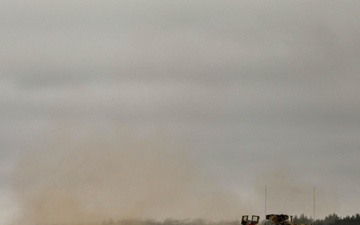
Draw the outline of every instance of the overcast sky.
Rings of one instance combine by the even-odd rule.
[[[148,139],[168,143],[164,151],[175,155],[165,159],[176,162],[177,155],[186,151],[186,161],[196,166],[196,170],[223,192],[232,194],[233,198],[251,206],[250,214],[264,214],[264,186],[268,186],[268,212],[274,212],[313,215],[313,185],[320,191],[316,201],[317,217],[321,218],[333,212],[343,216],[358,213],[360,206],[360,75],[360,4],[359,0],[335,1],[142,1],[29,0],[25,1],[0,0],[0,176],[0,202],[2,223],[7,224],[17,211],[24,210],[24,201],[13,187],[14,180],[28,188],[41,172],[18,176],[22,161],[29,159],[34,167],[60,151],[78,152],[73,157],[83,157],[75,148],[78,142],[91,142],[97,138],[117,148],[124,139],[131,138],[146,143],[135,148],[146,148]],[[60,167],[61,155],[58,160],[52,159],[56,167]],[[302,202],[298,208],[293,205],[296,199]],[[142,214],[157,217],[159,212]],[[285,192],[285,198],[278,197]],[[239,217],[243,213],[239,207]]]

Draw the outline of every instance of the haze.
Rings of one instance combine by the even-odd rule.
[[[359,213],[360,203],[359,173],[360,169],[360,75],[360,1],[337,1],[137,1],[29,0],[25,1],[0,0],[0,157],[0,224],[71,223],[126,218],[203,218],[211,220],[240,219],[242,214],[257,214],[264,217],[264,189],[267,184],[267,212],[313,216],[313,189],[316,185],[316,218],[322,218],[331,213],[336,213],[342,216]]]

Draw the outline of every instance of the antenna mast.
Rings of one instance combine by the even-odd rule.
[[[313,218],[315,222],[315,199],[316,201],[315,195],[316,191],[315,193],[315,186],[314,184],[313,197]]]
[[[266,217],[266,211],[267,207],[266,209],[267,204],[266,206],[267,202],[267,185],[265,185],[265,219]]]

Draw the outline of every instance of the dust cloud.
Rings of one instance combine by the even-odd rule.
[[[32,151],[22,157],[14,173],[13,190],[20,208],[19,216],[14,220],[12,224],[63,224],[96,223],[111,219],[115,220],[127,218],[161,219],[170,218],[203,218],[211,220],[238,219],[244,209],[241,204],[239,197],[228,192],[202,172],[185,147],[168,140],[160,135],[137,135],[133,132],[116,131],[108,133],[86,131],[72,128],[64,130],[45,141],[41,150]]]

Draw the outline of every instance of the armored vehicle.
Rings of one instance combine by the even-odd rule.
[[[242,217],[241,224],[244,225],[257,225],[259,223],[260,217],[256,215],[252,215],[251,220],[249,219],[249,215],[243,215]]]
[[[292,216],[290,216],[290,222],[289,220],[289,216],[285,214],[269,214],[267,215],[266,216],[266,225],[293,225],[292,218]]]

